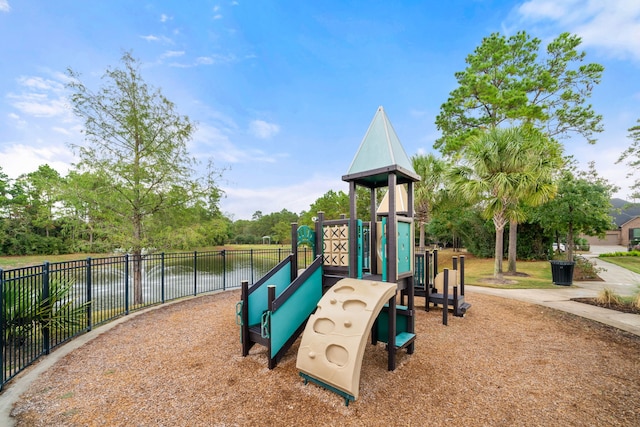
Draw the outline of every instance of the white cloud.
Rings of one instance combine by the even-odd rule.
[[[67,148],[62,145],[50,145],[46,147],[40,147],[28,146],[21,144],[14,144],[3,148],[0,152],[0,166],[4,172],[11,178],[17,178],[19,175],[35,171],[40,165],[47,164],[57,171],[62,175],[67,175],[73,161],[73,155]]]
[[[0,0],[0,12],[9,12],[11,9],[10,4],[9,6],[8,0]]]
[[[198,57],[192,62],[172,62],[167,65],[178,68],[187,68],[196,67],[202,65],[208,65],[229,63],[233,62],[237,59],[234,55],[230,54],[231,55],[216,55],[202,56]],[[160,60],[161,63],[164,58],[164,55]]]
[[[24,87],[32,89],[52,91],[56,92],[60,92],[64,90],[64,86],[62,83],[47,79],[37,76],[22,76],[18,78],[18,84]]]
[[[274,136],[280,131],[280,127],[276,124],[267,122],[262,120],[255,120],[250,123],[249,130],[251,134],[258,138],[263,139],[268,139]]]
[[[198,64],[209,65],[214,63],[214,62],[213,58],[209,57],[199,57],[196,59],[196,63]]]
[[[215,5],[213,9],[214,14],[213,19],[216,20],[222,19],[223,16],[220,12],[219,14],[220,8],[220,6],[219,5]]]
[[[204,153],[199,157],[209,157],[214,158],[222,163],[252,163],[256,162],[269,163],[274,163],[283,158],[288,156],[283,153],[278,153],[266,152],[260,149],[251,147],[240,147],[231,141],[230,136],[234,133],[233,129],[207,124],[200,124],[194,136],[194,142]]]
[[[174,44],[173,40],[165,36],[158,36],[151,34],[147,35],[142,35],[139,37],[149,42],[161,42],[165,44],[172,45]]]
[[[430,113],[428,112],[430,111],[424,110],[410,109],[409,114],[413,117],[419,118],[428,117]]]
[[[51,128],[55,132],[62,134],[66,136],[69,136],[73,135],[72,131],[71,131],[68,129],[57,126],[55,126]]]
[[[185,51],[173,51],[169,50],[171,51],[166,51],[161,55],[161,59],[170,58],[180,57],[185,55]]]
[[[62,99],[48,99],[47,95],[39,94],[25,94],[21,95],[9,95],[9,98],[13,100],[11,105],[25,114],[37,117],[53,117],[63,115],[67,112],[66,100]]]
[[[9,113],[8,116],[9,119],[12,120],[15,125],[16,128],[20,129],[24,129],[27,125],[27,121],[21,118],[22,117],[15,113]]]
[[[222,212],[234,213],[234,219],[250,219],[257,210],[267,213],[279,212],[283,209],[298,213],[309,209],[310,205],[323,195],[330,190],[348,192],[348,187],[346,183],[334,177],[322,176],[318,175],[293,185],[262,188],[243,188],[223,187],[226,197],[221,202]]]
[[[161,14],[160,18],[160,22],[164,22],[163,23],[173,19],[174,18],[165,14]]]
[[[531,22],[544,27],[546,25],[557,26],[554,31],[568,31],[582,37],[583,45],[600,49],[607,54],[616,57],[625,59],[630,58],[640,61],[640,2],[628,0],[529,0],[520,5],[515,11],[524,22]]]
[[[64,117],[70,115],[70,110],[67,103],[64,85],[61,82],[43,78],[38,76],[22,76],[16,80],[22,93],[9,93],[7,96],[12,106],[21,112],[26,115],[37,117]]]

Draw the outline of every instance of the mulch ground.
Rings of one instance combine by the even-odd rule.
[[[399,353],[397,370],[388,372],[385,351],[380,345],[367,347],[363,359],[359,399],[346,407],[341,397],[313,384],[304,385],[295,366],[299,340],[274,370],[268,370],[265,349],[256,345],[247,357],[242,357],[234,309],[240,293],[234,291],[190,299],[145,313],[115,327],[63,358],[34,382],[12,410],[18,426],[245,426],[264,425],[292,426],[455,425],[484,426],[640,426],[640,337],[592,321],[536,305],[468,292],[465,298],[473,305],[464,318],[449,317],[449,326],[443,326],[440,310],[425,312],[423,300],[418,299],[416,322],[417,336],[415,354]]]

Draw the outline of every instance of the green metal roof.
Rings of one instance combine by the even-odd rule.
[[[398,176],[398,182],[419,181],[420,177],[415,172],[409,159],[382,106],[380,105],[364,137],[347,173],[342,179],[346,181],[356,181],[360,184],[372,187],[385,186],[387,182],[388,174],[394,171]]]

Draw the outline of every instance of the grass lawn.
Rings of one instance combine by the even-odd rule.
[[[52,255],[37,255],[15,256],[0,256],[0,269],[6,270],[10,269],[43,264],[46,261],[52,262],[72,261],[85,259],[89,257],[103,257],[111,255],[109,254],[79,254]]]
[[[494,258],[476,258],[467,253],[462,253],[465,257],[465,284],[488,287],[507,289],[531,289],[558,288],[552,283],[551,266],[548,261],[517,261],[517,267],[518,276],[512,276],[504,275],[505,279],[517,282],[513,284],[494,284],[482,281],[493,277]],[[455,253],[450,250],[441,250],[438,255],[439,272],[444,268],[452,268],[451,256],[461,255],[459,253]],[[506,259],[503,262],[503,269],[505,272],[508,266]]]
[[[612,263],[627,269],[636,273],[640,274],[640,257],[636,256],[620,256],[618,257],[599,257],[604,261]]]

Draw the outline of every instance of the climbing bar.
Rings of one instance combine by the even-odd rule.
[[[261,323],[261,337],[264,339],[269,339],[270,337],[270,316],[271,312],[269,311],[265,311],[262,316]]]
[[[240,326],[243,326],[242,315],[243,301],[239,301],[236,305],[236,324]]]

